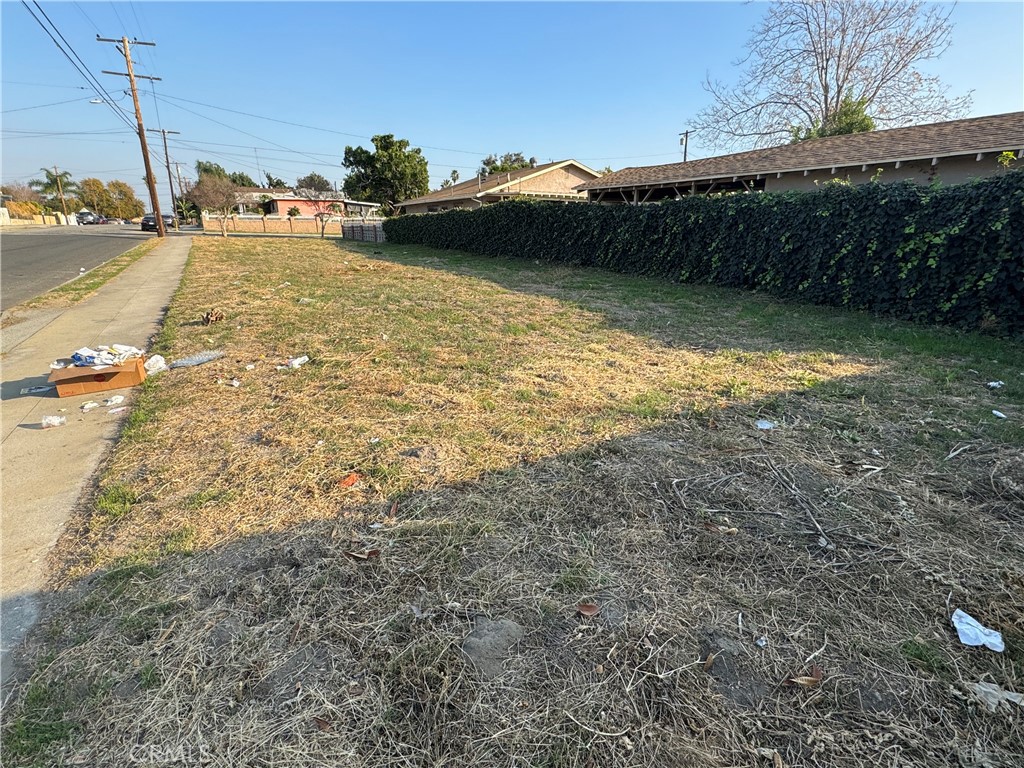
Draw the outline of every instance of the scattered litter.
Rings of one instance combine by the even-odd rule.
[[[1005,382],[1000,380],[998,381],[992,381],[988,382],[986,386],[991,390],[994,390],[1002,388],[1005,386]]]
[[[385,527],[383,523],[373,523],[369,525],[369,528],[375,530],[381,529],[381,528]]]
[[[882,457],[882,453],[877,449],[873,448],[871,450],[871,454],[878,457]]]
[[[289,359],[286,365],[277,366],[277,370],[297,369],[306,363],[311,359],[308,356],[304,355],[303,356]]]
[[[36,394],[41,394],[49,391],[55,388],[55,384],[50,384],[46,385],[40,385],[23,388],[19,391],[21,395]]]
[[[389,340],[389,336],[386,334],[382,333],[381,335],[381,339],[384,341],[388,341]]]
[[[996,417],[1000,419],[1007,419],[1006,415],[1001,412],[997,410],[992,410],[992,414]]]
[[[767,420],[761,419],[756,422],[756,427],[761,430],[771,430],[777,427],[777,424],[773,422]]]
[[[41,422],[42,429],[46,429],[63,426],[66,424],[67,420],[65,416],[44,416]]]
[[[359,474],[355,472],[350,472],[346,477],[342,478],[339,482],[339,486],[345,488],[353,486],[358,482],[360,478]]]
[[[147,374],[152,375],[167,369],[167,364],[165,358],[160,355],[153,355],[147,359],[144,365]]]
[[[144,351],[133,346],[118,344],[112,345],[102,345],[95,349],[84,347],[72,353],[71,359],[76,366],[82,367],[102,365],[106,366],[119,365],[130,359],[144,356]]]
[[[198,366],[224,357],[224,352],[217,350],[210,350],[198,353],[172,362],[168,367],[172,369],[177,368]]]
[[[366,550],[354,551],[346,551],[345,554],[357,560],[364,561],[380,557],[380,549],[364,549]]]
[[[119,405],[120,403],[124,402],[125,398],[123,395],[114,395],[109,398],[103,402],[103,406],[109,407]]]
[[[128,410],[128,406],[120,406],[122,407],[113,408],[107,412],[110,414],[114,414],[114,415],[122,413]]]
[[[1001,633],[986,627],[964,611],[958,609],[952,614],[951,622],[957,630],[960,641],[964,644],[970,646],[984,646],[996,652],[1003,652],[1005,648]]]
[[[255,369],[257,367],[253,364],[249,364],[245,366],[245,370],[250,371]]]
[[[755,641],[755,645],[760,648],[766,648],[768,644],[768,639],[764,636],[759,636]]]
[[[237,379],[233,379],[229,382],[232,387],[237,388],[241,386],[241,382]]]
[[[51,370],[57,370],[65,368],[74,363],[70,361],[65,359],[60,359],[52,362],[49,366]]]
[[[376,444],[380,442],[382,438],[376,437],[374,437],[369,439],[369,443],[372,444]]]
[[[80,406],[83,413],[86,413],[99,407],[99,403],[94,401],[88,401]]]
[[[313,299],[303,297],[298,299],[298,303],[304,305],[314,303]]]
[[[216,309],[212,309],[203,315],[202,321],[204,325],[208,326],[216,322],[219,322],[225,319],[225,314],[221,311]]]
[[[968,689],[972,691],[987,708],[991,712],[996,712],[1004,702],[1007,706],[1012,703],[1024,707],[1024,695],[1004,690],[1001,686],[993,683],[981,682],[967,685]]]
[[[576,608],[577,612],[584,617],[591,618],[600,613],[600,607],[594,603],[579,603]]]

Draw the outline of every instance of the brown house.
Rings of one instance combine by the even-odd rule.
[[[1024,112],[1012,113],[814,139],[792,144],[679,163],[623,169],[577,186],[591,202],[636,204],[711,192],[812,190],[825,181],[842,179],[858,185],[876,177],[884,183],[908,179],[924,184],[937,180],[948,185],[994,174],[1001,168],[997,159],[1002,152],[1012,152],[1018,158],[1024,157]]]
[[[598,172],[572,159],[500,173],[495,173],[485,177],[477,176],[470,180],[441,189],[424,196],[404,201],[398,205],[402,213],[418,213],[437,212],[460,208],[475,209],[494,202],[519,197],[526,197],[542,200],[583,202],[587,201],[587,193],[575,190],[581,183],[590,182],[601,177]]]

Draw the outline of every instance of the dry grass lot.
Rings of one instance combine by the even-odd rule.
[[[110,463],[53,555],[57,596],[26,659],[31,675],[5,714],[5,765],[71,763],[84,765],[363,766],[1011,766],[1024,762],[1024,710],[1011,703],[992,713],[971,692],[978,681],[1024,690],[1024,345],[964,336],[709,288],[676,286],[592,271],[396,246],[346,246],[320,241],[198,239],[159,346],[169,358],[220,348],[227,357],[200,367],[174,370],[148,381]],[[960,645],[948,619],[958,606],[1004,634],[1002,653]],[[197,320],[214,307],[227,317],[207,328]],[[298,354],[312,359],[297,370],[276,367]]]

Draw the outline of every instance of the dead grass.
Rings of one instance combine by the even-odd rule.
[[[65,744],[65,756],[89,765],[121,765],[128,754],[158,763],[170,753],[227,765],[663,766],[668,765],[1014,765],[1024,758],[1021,713],[984,711],[964,686],[983,679],[1015,690],[1024,671],[1024,438],[1024,349],[1016,343],[959,336],[744,295],[523,262],[510,264],[415,248],[373,245],[349,251],[320,241],[197,240],[162,340],[174,357],[219,347],[225,359],[151,379],[99,486],[98,505],[77,517],[53,556],[59,598],[37,635],[39,665],[11,721],[19,734],[44,718],[55,736],[10,753],[26,764]],[[488,619],[512,619],[524,632],[492,680],[461,651],[465,637]],[[1005,654],[960,646],[947,618],[956,606],[1004,632]],[[810,688],[786,682],[816,668],[823,678]],[[295,370],[275,370],[287,358],[306,354],[312,362]],[[214,307],[226,320],[205,328],[197,320]],[[576,614],[581,600],[601,607],[594,619]],[[753,426],[760,417],[779,424],[768,432]],[[991,393],[983,383],[998,378],[1008,385]],[[59,704],[39,709],[40,690]],[[69,695],[69,679],[90,693]]]

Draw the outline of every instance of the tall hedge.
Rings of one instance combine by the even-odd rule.
[[[909,182],[855,186],[825,185],[816,191],[693,197],[646,206],[614,206],[513,201],[473,210],[397,217],[383,223],[388,242],[464,250],[497,257],[521,257],[588,266],[682,282],[697,282],[764,291],[783,298],[870,311],[902,318],[1013,335],[1024,333],[1024,171],[1017,170],[962,185],[923,187]]]

